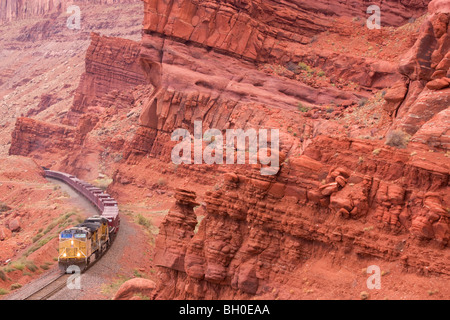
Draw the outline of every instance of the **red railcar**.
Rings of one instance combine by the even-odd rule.
[[[109,232],[113,239],[119,230],[120,222],[119,210],[117,201],[101,189],[79,179],[72,175],[65,173],[51,170],[44,168],[45,176],[63,181],[87,199],[97,208],[101,216],[106,218],[108,220]]]

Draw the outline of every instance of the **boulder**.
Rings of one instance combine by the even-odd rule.
[[[21,227],[19,219],[13,219],[9,222],[8,226],[10,231],[11,230],[13,232],[17,232],[19,231]]]
[[[119,289],[114,296],[112,300],[134,300],[138,297],[143,297],[141,296],[147,297],[151,299],[153,296],[153,292],[155,288],[155,283],[149,279],[139,278],[135,278],[125,282]]]
[[[450,85],[449,81],[445,80],[448,78],[439,78],[441,79],[436,79],[431,81],[427,83],[426,87],[432,90],[440,90],[449,87]]]

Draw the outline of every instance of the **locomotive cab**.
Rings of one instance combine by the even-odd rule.
[[[84,270],[88,263],[88,259],[90,250],[90,239],[92,238],[92,234],[89,230],[84,228],[75,227],[62,231],[59,238],[59,255],[58,260],[60,268],[65,272],[69,266],[74,265],[78,266],[82,270]]]
[[[98,258],[102,253],[106,251],[110,243],[108,220],[106,218],[99,216],[94,216],[87,219],[82,223],[75,227],[65,230],[60,234],[59,251],[59,256],[58,258],[60,269],[66,272],[68,267],[72,265],[78,266],[81,270],[85,270],[90,263]]]

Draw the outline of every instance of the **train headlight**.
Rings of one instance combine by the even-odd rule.
[[[80,252],[78,252],[77,255],[78,259],[81,255]]]
[[[71,246],[75,245],[74,244],[74,242],[75,241],[71,240]]]
[[[64,252],[63,255],[64,258],[68,255]]]

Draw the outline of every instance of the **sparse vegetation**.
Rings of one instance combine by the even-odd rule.
[[[138,270],[134,269],[133,272],[133,276],[137,278],[141,278],[143,277],[142,275]]]
[[[28,251],[23,256],[27,257],[34,252],[46,244],[53,239],[57,237],[59,233],[70,225],[74,221],[70,218],[76,214],[76,220],[80,223],[85,220],[75,211],[71,211],[61,216],[49,224],[45,230],[40,229],[38,234],[32,238],[34,245],[28,249]],[[44,238],[43,237],[51,232],[51,234]],[[56,231],[50,232],[57,227]]]
[[[311,109],[310,108],[305,106],[300,102],[298,102],[297,107],[297,109],[301,112],[307,112]]]
[[[386,141],[385,144],[393,147],[400,148],[406,148],[410,138],[410,136],[404,132],[400,130],[396,130],[389,132],[386,137]]]
[[[112,295],[116,293],[122,284],[129,280],[131,278],[120,275],[119,275],[117,280],[116,280],[109,284],[103,285],[102,286],[101,293],[108,295]]]
[[[34,263],[35,262],[29,261],[25,261],[25,265],[29,271],[30,270],[31,272],[35,272],[39,269],[38,268]]]
[[[327,107],[326,110],[327,113],[332,113],[334,110],[334,108],[332,107]]]
[[[10,290],[14,290],[18,289],[22,287],[22,285],[18,283],[14,283],[16,284],[13,284],[10,286]]]
[[[152,224],[150,220],[145,217],[141,214],[138,214],[136,218],[137,218],[137,222],[138,224],[143,226],[147,228],[150,228]]]
[[[361,107],[363,107],[368,101],[368,99],[366,98],[361,98],[358,102],[358,106]]]
[[[15,271],[15,268],[11,267],[13,266],[8,265],[8,266],[4,268],[4,272],[9,273]]]
[[[0,295],[5,295],[9,293],[9,291],[5,289],[1,288],[0,289]]]
[[[299,62],[298,65],[298,66],[301,70],[309,72],[311,71],[311,67],[307,65],[307,64],[303,62]]]
[[[430,296],[435,294],[439,292],[439,290],[428,290],[427,292],[429,296],[430,294]]]
[[[37,235],[32,238],[32,242],[34,243],[37,242],[41,237],[42,239],[43,234],[42,233],[38,233]]]
[[[12,267],[17,270],[22,271],[24,270],[25,266],[24,264],[18,261],[14,263],[13,262]]]
[[[0,202],[0,213],[1,213],[11,210],[11,208],[4,203],[2,202]]]
[[[363,300],[367,300],[369,297],[369,293],[365,291],[364,291],[360,293],[360,299]]]
[[[92,180],[92,185],[93,185],[103,190],[104,191],[106,191],[109,186],[113,181],[114,180],[103,175],[102,174],[99,178],[93,181]]]
[[[40,265],[40,268],[44,270],[48,270],[50,268],[49,266],[53,263],[49,262],[45,262],[44,264]]]
[[[167,185],[167,181],[166,179],[161,177],[161,178],[158,179],[157,184],[162,187],[162,186],[166,186]]]
[[[0,278],[2,281],[6,281],[6,275],[4,271],[2,270],[0,270]]]

